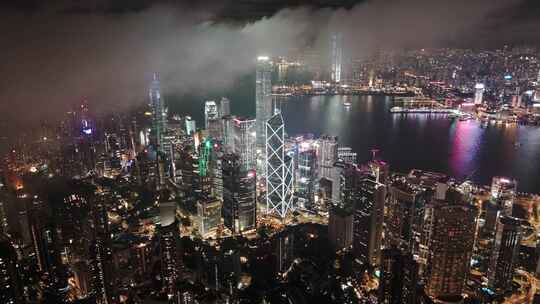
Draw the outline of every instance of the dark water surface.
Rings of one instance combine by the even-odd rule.
[[[358,160],[362,162],[371,159],[371,149],[380,149],[380,156],[389,162],[392,170],[403,172],[415,168],[446,173],[460,180],[467,178],[482,184],[490,184],[492,177],[498,174],[518,179],[518,191],[540,193],[540,128],[521,126],[497,126],[493,125],[484,127],[477,121],[464,121],[452,120],[442,115],[411,114],[405,115],[388,113],[393,101],[389,97],[377,96],[304,96],[289,99],[281,105],[286,124],[286,130],[289,135],[312,133],[316,135],[326,134],[338,136],[341,145],[352,147],[358,154]],[[251,87],[238,87],[236,92],[250,92],[230,96],[233,114],[254,116],[254,99],[250,91]],[[173,112],[192,115],[200,127],[203,120],[203,110],[204,100],[212,97],[206,96],[174,102]],[[350,102],[351,106],[348,110],[343,104],[344,100]],[[521,143],[518,148],[515,143]]]

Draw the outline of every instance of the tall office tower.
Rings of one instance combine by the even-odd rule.
[[[157,73],[154,73],[152,82],[151,82],[149,90],[150,105],[152,110],[152,131],[154,138],[154,144],[159,152],[160,149],[162,132],[164,132],[166,128],[167,116],[163,99],[162,99],[159,79]]]
[[[346,199],[345,195],[346,196],[348,192],[348,188],[353,188],[352,184],[347,184],[344,182],[349,182],[353,179],[343,177],[348,174],[350,169],[351,165],[346,163],[342,161],[336,161],[334,165],[331,177],[329,180],[331,181],[331,202],[334,204],[346,204],[348,208],[351,204],[351,201]]]
[[[464,202],[461,193],[453,189],[449,189],[444,200],[434,199],[428,204],[426,214],[430,216],[425,225],[429,227],[427,233],[429,238],[428,245],[429,252],[425,291],[433,300],[450,301],[454,299],[459,300],[464,289],[470,270],[470,263],[475,241],[478,211],[475,207],[468,205]]]
[[[231,115],[230,106],[230,100],[227,98],[223,97],[220,102],[220,117],[228,116]]]
[[[496,292],[501,293],[510,289],[512,285],[513,277],[519,253],[520,242],[522,237],[522,220],[507,216],[498,216],[495,238],[487,272],[488,282],[488,286]]]
[[[335,205],[330,208],[329,216],[328,233],[329,241],[336,250],[339,250],[351,247],[353,243],[353,212],[351,207],[345,206]]]
[[[475,89],[474,104],[477,105],[481,105],[483,102],[483,95],[485,88],[484,84],[480,83],[478,83],[475,85]]]
[[[195,133],[196,131],[196,121],[190,116],[186,116],[185,119],[185,128],[186,134],[191,135]]]
[[[277,259],[277,273],[284,273],[290,267],[293,262],[295,258],[295,234],[285,230],[278,234],[274,237],[275,255]]]
[[[337,160],[338,137],[336,137],[323,135],[318,142],[317,154],[318,166],[319,179],[322,178],[331,179],[333,170],[334,164]]]
[[[180,271],[181,269],[180,242],[180,238],[178,226],[176,218],[176,202],[160,202],[160,228],[159,226],[160,238],[161,264],[161,274],[164,292],[166,293],[168,299],[168,303],[175,304],[180,304],[180,294],[178,293],[177,286],[178,281],[181,277]]]
[[[357,162],[357,153],[352,151],[352,148],[348,147],[339,147],[337,151],[338,159],[339,159],[347,163],[356,164]]]
[[[211,120],[218,119],[219,117],[219,112],[218,107],[215,101],[206,101],[205,104],[204,112],[205,118],[205,129],[209,130],[209,121]]]
[[[209,196],[200,197],[197,203],[197,212],[199,231],[203,237],[205,237],[212,233],[216,231],[218,227],[221,223],[221,211],[222,205],[220,200],[216,198]]]
[[[239,234],[256,228],[256,177],[255,170],[243,171],[240,159],[237,154],[225,154],[222,159],[223,195],[223,208],[222,212],[225,226],[234,234]]]
[[[504,177],[497,176],[492,178],[491,193],[491,201],[503,211],[504,215],[512,216],[513,205],[515,201],[517,188],[517,181]]]
[[[378,303],[385,304],[413,304],[417,303],[417,272],[418,267],[416,262],[411,254],[400,250],[396,248],[388,248],[381,251],[381,271],[379,283],[379,290]]]
[[[272,86],[271,82],[272,74],[272,64],[269,57],[263,56],[257,57],[256,80],[256,125],[257,123],[256,132],[257,172],[257,176],[262,179],[265,175],[266,163],[265,157],[266,133],[266,127],[267,121],[273,116],[272,101]]]
[[[177,178],[180,189],[183,195],[184,203],[188,205],[196,206],[196,199],[203,191],[205,179],[200,175],[199,162],[199,157],[191,149],[193,148],[189,146],[179,151],[179,157],[176,165],[177,171]]]
[[[214,197],[223,202],[223,189],[222,166],[222,162],[223,152],[219,148],[215,148],[213,152],[213,156],[210,163],[212,183],[211,188],[210,194]]]
[[[424,191],[415,188],[404,180],[399,179],[393,182],[389,187],[388,211],[385,220],[386,225],[385,238],[386,247],[390,247],[394,246],[402,249],[404,248],[410,251],[414,251],[417,244],[414,235],[419,233],[420,227],[416,224],[424,208],[425,200]]]
[[[158,187],[163,185],[165,180],[164,171],[164,159],[165,155],[162,143],[163,139],[163,134],[166,130],[167,114],[161,94],[160,84],[159,82],[158,75],[154,72],[153,79],[150,85],[149,91],[150,105],[152,109],[152,136],[151,143],[154,145],[157,155],[155,166],[155,174]]]
[[[317,162],[316,151],[313,149],[307,149],[299,152],[298,156],[298,160],[296,184],[296,195],[299,199],[299,203],[304,209],[312,210],[314,202],[315,188],[317,181]]]
[[[50,217],[44,210],[40,209],[38,210],[31,210],[29,218],[31,235],[36,256],[39,270],[46,272],[52,271],[52,269],[59,265],[61,260],[60,256],[57,232],[56,228],[53,224]]]
[[[250,170],[255,169],[257,164],[256,141],[256,120],[252,119],[242,118],[233,118],[234,149],[234,153],[240,157],[240,161],[242,170],[246,171]]]
[[[222,141],[223,147],[223,151],[226,153],[233,153],[234,151],[235,130],[235,126],[234,117],[230,115],[226,115],[221,118],[222,126],[223,139]]]
[[[117,303],[118,299],[116,294],[114,278],[114,267],[112,263],[112,245],[108,220],[107,211],[105,204],[105,196],[97,198],[92,207],[92,218],[94,230],[94,239],[90,247],[90,262],[91,282],[93,293],[96,299],[96,303],[103,304],[112,304]]]
[[[198,160],[199,164],[198,168],[199,170],[199,175],[202,177],[206,177],[211,175],[211,168],[212,158],[214,157],[213,148],[214,150],[213,141],[210,139],[206,139],[200,144],[199,151],[199,155]]]
[[[293,160],[286,154],[285,147],[285,129],[282,115],[278,112],[267,121],[266,126],[266,173],[266,192],[267,212],[271,213],[275,213],[284,219],[288,212],[294,208],[293,203],[294,173]]]
[[[207,101],[205,104],[205,128],[208,132],[208,136],[212,138],[221,140],[222,136],[221,127],[221,121],[218,107],[215,101]]]
[[[331,81],[335,83],[341,83],[342,69],[343,51],[342,42],[343,42],[341,34],[334,34],[331,38]]]
[[[356,198],[354,209],[354,223],[353,231],[354,235],[353,244],[353,248],[356,255],[362,262],[368,265],[375,266],[379,265],[380,261],[380,253],[382,245],[382,234],[384,218],[384,207],[386,195],[386,188],[385,184],[377,183],[373,177],[362,177],[357,184],[357,194],[355,193]]]
[[[485,222],[482,228],[482,234],[486,237],[491,237],[496,233],[497,220],[499,216],[513,216],[513,207],[516,197],[516,188],[517,182],[509,178],[497,176],[492,179],[490,195],[490,200],[486,206],[485,217]]]
[[[17,263],[17,255],[15,249],[8,238],[3,238],[0,234],[0,303],[13,304],[24,303],[22,296],[22,284],[19,271],[21,271]]]

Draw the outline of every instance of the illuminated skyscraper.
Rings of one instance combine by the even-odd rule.
[[[449,189],[444,200],[434,200],[428,204],[426,212],[427,219],[425,224],[427,230],[425,236],[429,238],[428,245],[428,264],[426,276],[426,293],[434,300],[443,300],[460,299],[470,270],[470,262],[475,241],[477,221],[477,211],[475,207],[467,205],[463,200],[462,194],[453,189]]]
[[[40,270],[46,272],[50,271],[61,263],[59,248],[59,243],[57,231],[57,227],[55,227],[53,220],[46,210],[41,208],[37,209],[33,208],[29,213],[29,221],[34,250],[36,255],[38,266]]]
[[[163,145],[163,137],[166,131],[167,123],[167,114],[160,90],[160,85],[158,76],[155,72],[151,83],[149,91],[150,105],[152,109],[152,131],[151,133],[153,138],[152,143],[154,145],[157,155],[155,166],[155,174],[157,178],[157,183],[158,187],[164,185],[165,173],[165,160],[167,151],[165,149],[165,145]]]
[[[185,118],[185,126],[186,134],[191,135],[196,132],[196,121],[191,118],[193,117],[187,116]]]
[[[237,154],[227,154],[222,157],[223,187],[223,208],[222,212],[225,226],[234,234],[238,234],[256,228],[256,179],[255,170],[242,171],[240,159]]]
[[[498,206],[504,211],[504,215],[512,216],[512,211],[515,200],[517,188],[517,182],[509,178],[497,176],[492,178],[491,193],[491,202]]]
[[[522,236],[522,220],[507,216],[498,216],[495,237],[495,238],[487,272],[488,282],[488,286],[495,291],[501,293],[510,289],[511,288],[515,269],[519,253],[519,249]]]
[[[341,82],[342,70],[343,51],[342,42],[342,34],[334,34],[331,38],[331,78],[332,82],[337,83]]]
[[[513,207],[516,197],[516,190],[517,182],[509,178],[497,176],[492,179],[490,195],[490,200],[486,206],[485,219],[485,223],[482,228],[482,232],[488,237],[493,236],[496,230],[498,216],[513,216]]]
[[[206,101],[205,106],[205,128],[208,132],[208,136],[212,138],[221,140],[222,135],[221,128],[221,121],[218,108],[215,101]]]
[[[394,246],[402,249],[406,249],[412,252],[415,246],[415,239],[413,235],[417,234],[419,228],[416,224],[425,202],[424,192],[414,187],[404,180],[395,180],[389,187],[389,196],[387,204],[388,211],[385,220],[386,227],[385,234],[385,239],[386,247],[390,247]]]
[[[223,139],[222,141],[223,147],[223,151],[226,153],[232,153],[234,150],[234,143],[235,137],[234,130],[235,132],[234,125],[234,117],[230,115],[226,115],[221,118],[222,126]],[[253,129],[255,128],[254,126]]]
[[[256,125],[256,120],[252,119],[242,118],[233,118],[234,149],[234,153],[238,155],[240,158],[241,169],[244,171],[255,169],[257,164],[256,153],[256,133],[255,129]]]
[[[221,223],[221,216],[222,206],[221,201],[217,199],[210,196],[204,196],[199,199],[197,203],[197,214],[199,227],[199,231],[203,237],[216,230]]]
[[[357,182],[352,194],[355,200],[354,211],[354,227],[353,231],[354,235],[353,248],[356,255],[361,261],[369,265],[374,266],[378,265],[380,261],[380,252],[382,245],[382,235],[384,216],[384,207],[386,195],[386,186],[380,183],[377,183],[373,177],[364,176]]]
[[[222,117],[231,115],[230,106],[230,100],[227,98],[223,97],[220,102],[220,116]]]
[[[256,80],[256,137],[257,135],[256,144],[256,151],[258,156],[257,163],[257,175],[262,178],[264,176],[265,164],[266,124],[273,114],[272,103],[272,86],[271,82],[272,72],[272,64],[269,57],[263,56],[257,57]]]
[[[92,290],[96,298],[96,303],[103,304],[113,304],[118,301],[115,290],[114,273],[114,266],[112,262],[113,257],[111,236],[108,221],[107,212],[103,195],[97,199],[92,206],[92,218],[94,230],[94,239],[90,247],[90,270],[92,274],[91,281]]]
[[[352,208],[337,205],[330,207],[328,227],[328,234],[329,240],[332,245],[334,249],[339,250],[350,247],[353,243],[353,213]]]
[[[180,304],[180,294],[178,293],[177,286],[178,280],[180,276],[181,259],[179,255],[180,240],[178,226],[176,218],[176,202],[160,202],[160,225],[159,229],[160,235],[161,265],[161,274],[164,292],[166,293],[168,299],[168,303],[175,304]]]
[[[154,144],[157,148],[158,151],[160,151],[161,139],[162,133],[165,131],[166,127],[167,114],[165,108],[164,102],[162,98],[159,79],[157,73],[154,73],[152,82],[151,82],[149,90],[150,105],[152,109],[152,132],[154,136]]]
[[[484,84],[480,83],[477,83],[475,86],[475,91],[474,104],[477,105],[481,105],[483,102],[483,95],[485,88]]]
[[[318,168],[319,178],[325,178],[331,180],[332,178],[332,173],[334,169],[334,164],[337,160],[338,152],[338,141],[337,137],[323,135],[318,142],[317,152]]]
[[[210,124],[209,126],[209,121],[212,120],[219,118],[219,114],[217,105],[215,101],[206,101],[205,104],[204,112],[205,116],[205,128],[209,130]]]
[[[294,208],[293,203],[294,173],[293,160],[286,154],[285,147],[285,131],[283,117],[279,111],[267,121],[266,126],[266,183],[266,187],[267,193],[266,197],[267,207],[267,212],[278,214],[282,219],[286,216],[288,212]]]
[[[317,164],[316,151],[313,149],[309,149],[305,150],[301,150],[298,155],[297,179],[296,180],[296,194],[299,199],[299,203],[306,209],[311,209],[314,202],[315,188],[317,181]]]
[[[415,304],[417,300],[418,265],[411,254],[395,248],[382,249],[381,264],[381,271],[379,283],[379,292],[378,303],[383,304]]]

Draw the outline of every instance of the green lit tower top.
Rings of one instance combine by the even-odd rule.
[[[211,156],[213,148],[213,144],[211,139],[208,138],[203,141],[199,159],[199,172],[200,176],[204,177],[207,176],[208,172],[208,164],[211,158]]]

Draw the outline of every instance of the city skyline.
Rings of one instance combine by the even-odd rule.
[[[233,80],[250,73],[256,61],[245,60],[262,54],[285,55],[292,49],[310,47],[321,49],[328,47],[328,37],[340,27],[359,27],[365,30],[354,38],[345,30],[343,34],[346,41],[352,41],[359,56],[384,48],[387,41],[390,48],[418,48],[434,46],[454,46],[446,40],[465,41],[461,47],[479,46],[474,43],[482,38],[495,40],[484,45],[489,48],[513,45],[533,44],[537,35],[534,17],[539,8],[534,1],[510,1],[501,6],[490,1],[460,2],[439,7],[440,3],[416,0],[413,4],[394,7],[384,1],[376,1],[373,5],[360,2],[351,7],[351,1],[334,1],[328,9],[322,1],[312,7],[283,6],[270,2],[268,18],[233,26],[220,21],[221,6],[214,3],[209,7],[204,3],[183,9],[181,2],[170,10],[167,3],[141,1],[142,9],[106,13],[98,5],[81,10],[71,9],[68,2],[37,5],[30,15],[25,15],[25,6],[9,5],[3,13],[1,29],[5,32],[8,55],[2,65],[8,80],[2,84],[1,98],[9,101],[9,106],[2,104],[2,112],[12,113],[13,121],[5,126],[13,132],[18,129],[10,126],[33,123],[40,119],[57,120],[59,115],[53,108],[69,111],[69,107],[86,98],[98,110],[103,113],[113,108],[124,109],[144,104],[141,93],[154,72],[158,72],[167,87],[165,91],[178,96],[205,88],[225,89],[233,85]],[[431,22],[440,25],[424,35],[416,33],[417,27],[412,27],[403,35],[401,24],[406,24],[417,7],[433,13],[434,18],[420,18],[426,30]],[[397,12],[387,17],[393,21],[382,27],[370,22],[381,12],[390,9]],[[259,7],[256,0],[247,7],[232,6],[243,20],[250,16],[249,7]],[[445,17],[447,12],[463,17],[467,21],[457,27]],[[29,44],[38,56],[32,56],[24,50]],[[26,111],[26,103],[40,111]],[[127,73],[120,66],[127,61],[129,68]],[[54,48],[45,42],[48,38],[55,41]],[[360,18],[367,23],[358,25],[353,22]],[[401,44],[401,37],[414,39]],[[517,33],[528,36],[513,40]],[[317,18],[309,17],[314,8]],[[413,40],[421,36],[426,42]],[[41,28],[32,24],[48,24]],[[205,78],[204,86],[197,80]],[[224,45],[217,41],[232,41]],[[30,92],[23,87],[35,87]],[[79,29],[85,35],[76,35]],[[221,60],[221,56],[228,57],[227,61]],[[110,35],[100,35],[108,30]],[[444,28],[447,21],[450,30]],[[214,73],[205,73],[210,68]],[[106,8],[109,1],[103,1]]]
[[[216,1],[116,0],[36,2],[25,0],[0,4],[0,30],[9,46],[0,67],[6,80],[0,87],[0,206],[0,304],[477,304],[540,304],[540,66],[539,5],[531,0],[415,1],[357,0],[278,1],[268,0]]]

